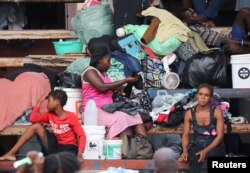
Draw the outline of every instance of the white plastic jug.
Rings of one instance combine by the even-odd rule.
[[[87,103],[86,105],[83,120],[84,118],[84,125],[87,126],[97,126],[97,122],[98,110],[95,102],[94,99],[90,99]]]
[[[156,97],[154,98],[152,103],[153,109],[158,108],[160,108],[165,103],[165,99],[167,94],[167,91],[165,90],[158,90],[157,93]]]

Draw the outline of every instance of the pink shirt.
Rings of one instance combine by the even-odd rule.
[[[112,92],[110,91],[103,93],[105,92],[101,92],[95,88],[89,83],[84,81],[82,77],[82,93],[83,111],[89,99],[94,99],[96,104],[98,108],[100,108],[104,105],[113,103],[112,96]],[[96,70],[99,75],[105,84],[106,83],[110,83],[111,81],[109,77],[108,76],[104,76],[95,68],[90,66],[83,72],[82,76],[86,73],[84,72],[89,71],[87,70],[92,69]]]

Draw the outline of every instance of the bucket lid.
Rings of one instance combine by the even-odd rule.
[[[247,58],[242,58],[240,59],[231,59],[230,62],[232,64],[250,64],[250,58],[245,59]]]
[[[82,125],[82,128],[85,129],[89,129],[94,130],[92,129],[99,130],[105,130],[105,126],[88,126]]]
[[[81,92],[82,90],[78,88],[68,88],[58,87],[54,87],[54,90],[59,89],[60,90],[64,90],[66,92]]]
[[[231,60],[234,59],[242,59],[247,60],[245,59],[250,59],[250,54],[240,54],[238,55],[231,55]]]

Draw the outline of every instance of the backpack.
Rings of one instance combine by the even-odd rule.
[[[139,134],[131,136],[123,135],[122,138],[123,142],[122,151],[124,157],[128,159],[151,159],[153,156],[154,151],[151,143],[147,137]]]

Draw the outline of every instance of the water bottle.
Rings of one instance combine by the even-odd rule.
[[[97,122],[98,110],[95,102],[94,99],[90,99],[87,103],[85,109],[84,116],[83,120],[84,118],[84,125],[87,126],[97,126]]]

